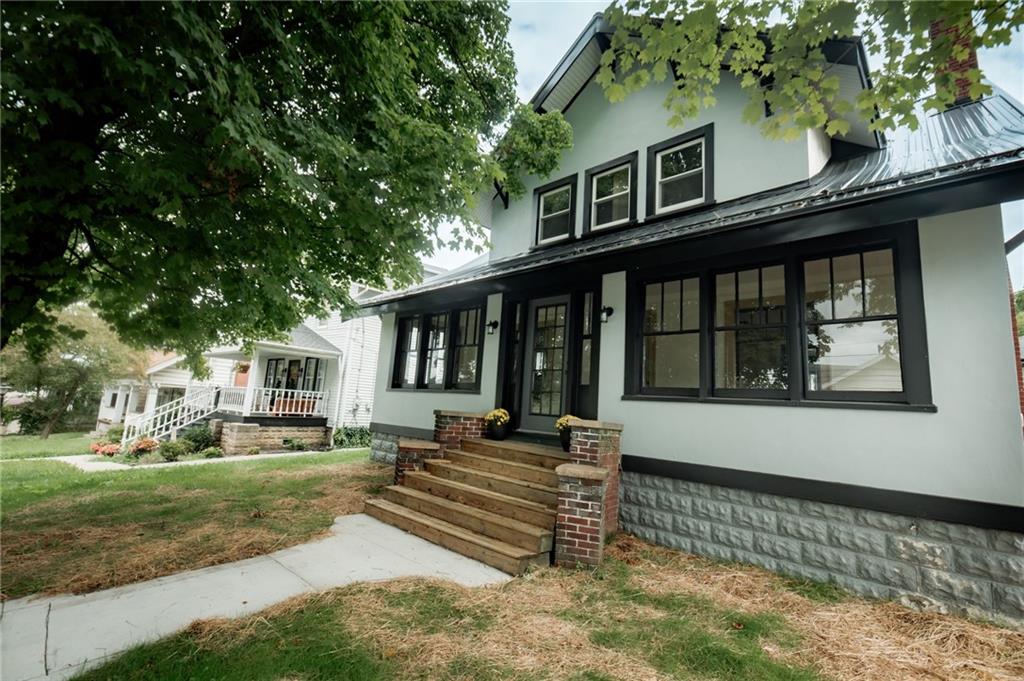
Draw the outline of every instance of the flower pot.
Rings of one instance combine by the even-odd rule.
[[[559,431],[559,435],[560,441],[563,451],[569,452],[570,448],[571,438],[571,429],[567,429]]]
[[[498,425],[491,423],[487,423],[486,428],[486,434],[488,439],[497,440],[505,440],[508,434],[508,423]]]

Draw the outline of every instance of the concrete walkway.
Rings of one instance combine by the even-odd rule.
[[[55,680],[68,678],[128,648],[173,634],[197,619],[246,616],[297,594],[317,591],[361,581],[376,581],[408,576],[441,577],[470,587],[501,583],[510,579],[507,575],[481,563],[452,552],[362,514],[338,517],[328,538],[243,561],[201,569],[85,595],[19,599],[0,604],[0,677],[5,681]]]
[[[29,460],[33,461],[48,460],[54,460],[69,464],[85,472],[165,468],[192,465],[200,465],[235,462],[240,461],[256,461],[269,459],[299,457],[325,453],[324,451],[304,451],[294,452],[290,451],[252,455],[246,455],[228,456],[219,458],[187,460],[183,461],[136,465],[132,466],[107,460],[94,454],[61,456],[29,459],[11,459],[7,461]],[[367,448],[352,448],[331,451],[354,451]]]

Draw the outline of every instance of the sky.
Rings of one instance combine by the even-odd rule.
[[[609,2],[517,2],[513,0],[510,5],[510,41],[514,51],[517,68],[517,93],[522,101],[529,100],[594,14],[603,10]],[[1010,45],[996,49],[982,50],[979,54],[979,63],[986,77],[1019,101],[1024,101],[1024,31],[1017,30]],[[1024,200],[1003,205],[1004,234],[1007,239],[1024,229]],[[454,251],[444,248],[425,261],[451,270],[479,256],[470,250]],[[1024,245],[1007,259],[1014,286],[1017,290],[1024,288]],[[450,233],[452,227],[443,227],[442,233]]]

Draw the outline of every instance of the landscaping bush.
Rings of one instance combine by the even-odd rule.
[[[199,454],[204,458],[222,458],[224,455],[224,451],[219,447],[214,446],[212,447],[208,447],[202,450]]]
[[[303,440],[291,438],[285,438],[283,444],[288,450],[295,451],[303,451],[311,448]]]
[[[367,447],[371,446],[371,432],[367,427],[353,426],[344,426],[346,427],[337,428],[334,433],[333,442],[335,447],[344,448]]]
[[[105,433],[103,437],[105,442],[112,443],[120,443],[124,434],[124,425],[120,424],[111,425]]]
[[[90,446],[91,451],[97,454],[112,457],[120,453],[120,443],[93,442]]]
[[[207,424],[197,424],[181,430],[178,435],[178,439],[190,442],[192,447],[192,451],[201,451],[218,445],[218,442]]]
[[[192,452],[189,441],[179,440],[173,441],[165,441],[160,443],[158,451],[165,461],[172,462],[177,461],[182,457],[187,455]]]
[[[158,449],[160,445],[160,442],[152,438],[141,438],[131,443],[128,447],[128,453],[132,456],[138,457],[144,454],[152,452]]]
[[[5,422],[9,422],[8,417],[12,420],[18,420],[20,427],[20,435],[34,435],[40,433],[51,415],[52,409],[42,400],[33,400],[14,407],[13,414],[5,414]]]
[[[247,455],[257,455],[261,452],[260,451],[259,447],[253,446],[255,447],[251,447],[246,451]]]

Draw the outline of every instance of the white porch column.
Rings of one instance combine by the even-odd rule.
[[[243,416],[247,416],[251,414],[256,383],[256,377],[259,367],[259,352],[258,348],[254,348],[250,361],[250,367],[247,376],[246,390],[243,405]]]
[[[118,384],[117,389],[117,397],[115,401],[113,418],[111,420],[113,424],[121,423],[123,420],[124,408],[127,397],[125,393],[123,384]]]

